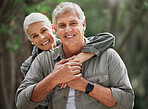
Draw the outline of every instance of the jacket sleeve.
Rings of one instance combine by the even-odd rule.
[[[25,77],[31,65],[32,61],[32,56],[31,56],[26,60],[25,61],[21,66],[20,69],[24,77]]]
[[[57,38],[55,38],[56,42],[56,46],[59,46],[61,44],[61,40]]]
[[[35,103],[30,100],[32,92],[37,83],[41,81],[41,80],[46,77],[43,76],[47,76],[47,74],[45,75],[41,75],[41,72],[43,72],[43,68],[42,70],[43,65],[42,58],[41,59],[39,54],[38,57],[35,58],[31,65],[31,66],[28,71],[24,79],[21,83],[16,92],[15,101],[16,101],[16,105],[18,109],[34,109],[40,105],[43,106],[47,106],[48,104],[48,95],[43,101],[36,103]]]
[[[34,46],[32,51],[32,55],[26,60],[25,61],[21,66],[20,69],[24,77],[25,77],[28,71],[29,70],[32,63],[36,56],[41,52],[43,52],[36,46]]]
[[[131,85],[128,75],[128,72],[126,67],[124,63],[120,57],[117,52],[114,51],[116,50],[111,49],[113,50],[108,50],[110,51],[110,55],[107,57],[109,57],[108,59],[109,65],[108,67],[109,71],[110,83],[111,87],[110,88],[112,92],[112,94],[116,102],[116,104],[113,109],[133,109],[134,103],[134,92]]]
[[[90,37],[87,39],[91,42],[85,44],[85,45],[81,51],[82,52],[91,52],[98,56],[107,49],[110,48],[114,47],[115,42],[115,38],[111,33],[103,32],[105,33],[100,33],[92,37]]]

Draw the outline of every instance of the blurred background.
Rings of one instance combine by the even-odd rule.
[[[63,1],[69,1],[77,3],[82,8],[85,13],[86,17],[87,27],[85,34],[86,37],[92,36],[98,33],[103,32],[109,32],[113,34],[116,38],[115,50],[118,52],[125,63],[128,69],[129,77],[135,93],[135,104],[134,109],[147,109],[148,105],[148,1],[146,0],[0,0],[0,109],[16,109],[15,102],[15,92],[20,83],[23,80],[23,76],[20,71],[20,67],[23,62],[31,55],[31,51],[33,46],[31,44],[25,36],[23,29],[23,23],[25,16],[32,12],[40,12],[48,16],[51,21],[51,14],[56,5]]]

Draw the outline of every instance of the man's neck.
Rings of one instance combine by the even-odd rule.
[[[69,47],[63,46],[63,48],[65,55],[66,58],[69,58],[75,55],[79,54],[84,46],[85,42],[81,44],[76,47]]]
[[[64,50],[65,56],[67,58],[69,58],[80,53],[81,50],[74,51],[73,49],[73,51],[68,49],[66,50]]]

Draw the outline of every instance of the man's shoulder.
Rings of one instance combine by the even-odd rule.
[[[111,54],[118,53],[112,48],[108,48],[108,49],[103,52],[106,52],[107,54]]]
[[[52,54],[51,53],[50,51],[44,51],[42,52],[38,55],[37,56],[35,59],[36,60],[41,61],[39,62],[45,61],[49,58],[50,59]]]
[[[103,52],[101,56],[101,57],[104,56],[108,57],[117,56],[118,54],[113,48],[109,48]]]
[[[101,57],[103,57],[107,59],[108,60],[119,60],[117,61],[121,60],[121,58],[119,54],[112,48],[108,48],[107,50],[103,52]]]
[[[58,56],[60,55],[60,51],[62,50],[61,46],[58,46],[50,50],[46,51],[44,51],[37,56],[39,58],[43,59],[48,58],[53,59]]]

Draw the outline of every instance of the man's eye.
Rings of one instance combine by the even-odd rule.
[[[58,26],[61,28],[65,27],[65,25],[63,24]]]
[[[69,25],[75,26],[77,23],[74,22]]]
[[[72,23],[72,25],[76,24],[77,23]]]

